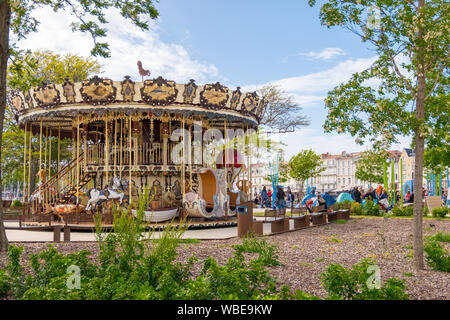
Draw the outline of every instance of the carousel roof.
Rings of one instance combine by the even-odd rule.
[[[239,87],[233,91],[218,82],[214,84],[196,85],[194,79],[186,84],[179,84],[161,77],[141,82],[133,82],[128,75],[123,81],[114,81],[96,76],[90,79],[75,83],[68,81],[62,84],[44,84],[25,92],[15,92],[11,98],[12,104],[17,111],[19,122],[29,121],[57,119],[58,117],[69,118],[82,114],[91,114],[97,117],[107,113],[118,112],[130,115],[138,113],[151,113],[157,116],[167,113],[181,113],[187,116],[196,115],[205,115],[209,118],[226,118],[231,121],[241,121],[257,125],[263,115],[265,105],[263,100],[254,92],[245,93],[240,91]]]

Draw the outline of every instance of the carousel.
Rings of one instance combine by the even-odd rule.
[[[218,82],[214,84],[197,85],[193,79],[184,85],[161,77],[135,82],[126,75],[123,81],[114,81],[96,76],[78,83],[66,82],[62,84],[45,83],[26,92],[15,92],[11,98],[20,126],[24,131],[24,145],[23,216],[30,221],[42,220],[46,217],[79,223],[93,221],[94,212],[110,217],[114,205],[125,207],[133,214],[141,196],[146,189],[149,197],[144,219],[151,222],[161,222],[183,217],[205,220],[227,219],[236,214],[236,207],[240,202],[248,200],[251,193],[251,151],[236,148],[237,133],[245,142],[256,129],[264,112],[264,102],[255,92],[243,93],[238,87],[233,91]],[[37,161],[39,170],[36,176],[31,168]],[[64,141],[66,150],[64,160],[61,148]],[[32,182],[37,184],[32,191]]]

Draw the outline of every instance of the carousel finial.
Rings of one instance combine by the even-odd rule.
[[[150,71],[145,69],[143,69],[142,64],[141,60],[140,62],[139,60],[137,63],[139,69],[139,73],[142,77],[142,81],[144,81],[144,76],[150,76]]]

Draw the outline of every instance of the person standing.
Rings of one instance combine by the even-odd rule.
[[[261,192],[261,204],[263,208],[267,206],[268,198],[268,194],[265,186],[264,186]]]

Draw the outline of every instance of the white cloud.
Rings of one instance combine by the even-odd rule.
[[[145,69],[150,69],[152,78],[160,75],[168,79],[184,82],[192,78],[202,82],[216,81],[219,76],[218,70],[213,64],[198,61],[192,58],[184,47],[180,44],[166,43],[159,38],[160,25],[157,21],[151,23],[150,30],[144,32],[123,18],[115,11],[109,11],[106,18],[110,22],[105,26],[108,30],[107,38],[97,40],[101,42],[109,42],[112,57],[106,59],[98,58],[104,71],[103,76],[118,80],[122,79],[126,74],[136,80],[140,79],[136,61],[141,60]],[[30,35],[19,43],[21,48],[35,50],[41,49],[50,50],[62,54],[70,52],[89,57],[93,44],[93,40],[89,35],[71,31],[70,24],[75,19],[67,13],[54,13],[51,9],[43,8],[36,10],[35,16],[41,23],[37,32]]]
[[[344,50],[340,48],[326,48],[319,52],[317,52],[311,51],[307,53],[298,53],[297,55],[301,56],[305,56],[312,59],[313,60],[331,60],[333,57],[338,56],[344,55],[346,54]]]
[[[285,152],[285,158],[288,159],[297,154],[302,150],[307,149],[311,149],[315,152],[320,154],[329,152],[331,154],[339,154],[345,151],[350,153],[353,152],[359,152],[367,150],[370,148],[370,144],[360,145],[356,144],[354,138],[348,134],[330,134],[324,133],[319,129],[308,127],[294,132],[279,134],[271,134],[270,139],[283,142],[288,145],[284,148]],[[397,150],[401,151],[402,149],[410,146],[411,141],[411,137],[399,137],[399,142],[391,146],[390,150]]]
[[[340,63],[333,67],[319,72],[276,80],[264,84],[254,85],[250,85],[243,87],[244,91],[256,90],[268,84],[279,86],[283,90],[294,97],[301,107],[316,107],[320,104],[322,104],[327,92],[342,83],[348,81],[355,72],[360,72],[368,68],[376,60],[376,56],[371,58],[349,59]]]

